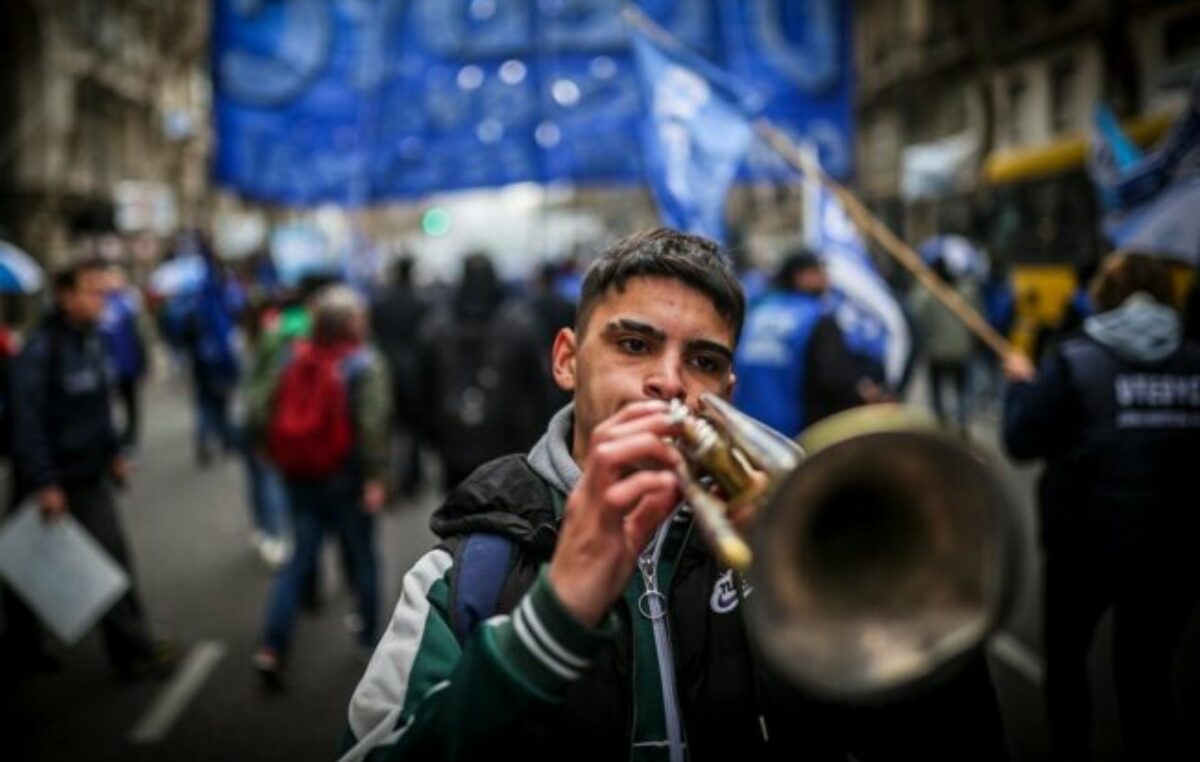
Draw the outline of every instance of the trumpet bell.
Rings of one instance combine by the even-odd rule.
[[[746,599],[749,630],[770,662],[792,679],[814,693],[845,701],[877,701],[913,688],[944,673],[982,641],[1006,615],[1015,585],[1016,531],[1013,508],[991,470],[973,452],[906,410],[875,407],[857,409],[828,420],[802,439],[808,457],[780,482],[754,521],[752,578],[756,591]]]

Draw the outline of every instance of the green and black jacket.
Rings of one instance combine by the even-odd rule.
[[[656,582],[666,597],[667,653],[656,647],[651,621],[639,612],[638,601],[645,591],[642,576],[636,573],[628,591],[599,629],[588,629],[569,616],[545,578],[545,566],[553,552],[565,497],[564,480],[546,472],[544,438],[529,456],[507,456],[482,467],[450,494],[431,522],[442,541],[407,573],[394,615],[351,700],[345,759],[446,760],[491,759],[549,760],[766,759],[844,760],[850,747],[864,759],[1003,759],[1003,742],[986,669],[932,712],[926,701],[915,705],[916,725],[913,710],[839,710],[802,697],[760,668],[741,619],[741,596],[729,571],[720,568],[693,527],[689,511],[682,508],[661,532]],[[451,618],[456,563],[465,538],[475,532],[500,533],[513,540],[515,550],[495,614],[459,643]],[[941,753],[942,740],[931,732],[930,721],[940,730],[948,722],[970,745]],[[549,438],[569,437],[570,407],[553,421]],[[666,727],[672,713],[680,718],[673,750]],[[866,740],[848,744],[846,733],[853,729]],[[675,675],[665,701],[663,673]],[[553,443],[561,461],[565,443]]]

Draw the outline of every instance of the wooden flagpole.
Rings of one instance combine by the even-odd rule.
[[[836,196],[861,231],[876,242],[909,272],[960,320],[973,333],[1001,358],[1015,351],[1014,347],[1004,338],[952,288],[933,272],[913,249],[898,237],[866,208],[853,193],[825,173],[816,163],[806,158],[786,134],[765,118],[759,118],[755,124],[758,134],[777,152],[797,170],[819,182]]]

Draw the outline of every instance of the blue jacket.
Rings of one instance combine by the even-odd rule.
[[[138,306],[133,296],[127,292],[109,294],[99,328],[100,333],[104,340],[109,360],[118,379],[127,380],[139,378],[144,372],[146,365],[144,348],[137,324]]]
[[[808,418],[805,401],[809,370],[806,366],[807,345],[815,327],[827,310],[827,303],[820,297],[802,293],[781,291],[767,294],[749,313],[735,357],[735,371],[738,378],[733,401],[739,409],[790,437],[796,436],[807,424]]]

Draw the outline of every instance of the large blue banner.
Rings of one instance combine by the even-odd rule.
[[[250,198],[289,204],[332,202],[357,205],[442,191],[522,182],[639,183],[645,180],[638,129],[642,103],[627,30],[619,15],[624,0],[215,0],[213,60],[218,182]],[[701,56],[753,87],[767,99],[764,114],[795,137],[817,145],[825,168],[844,179],[852,170],[850,4],[834,0],[639,0],[645,13]],[[742,174],[748,179],[790,174],[764,146],[753,147]]]

